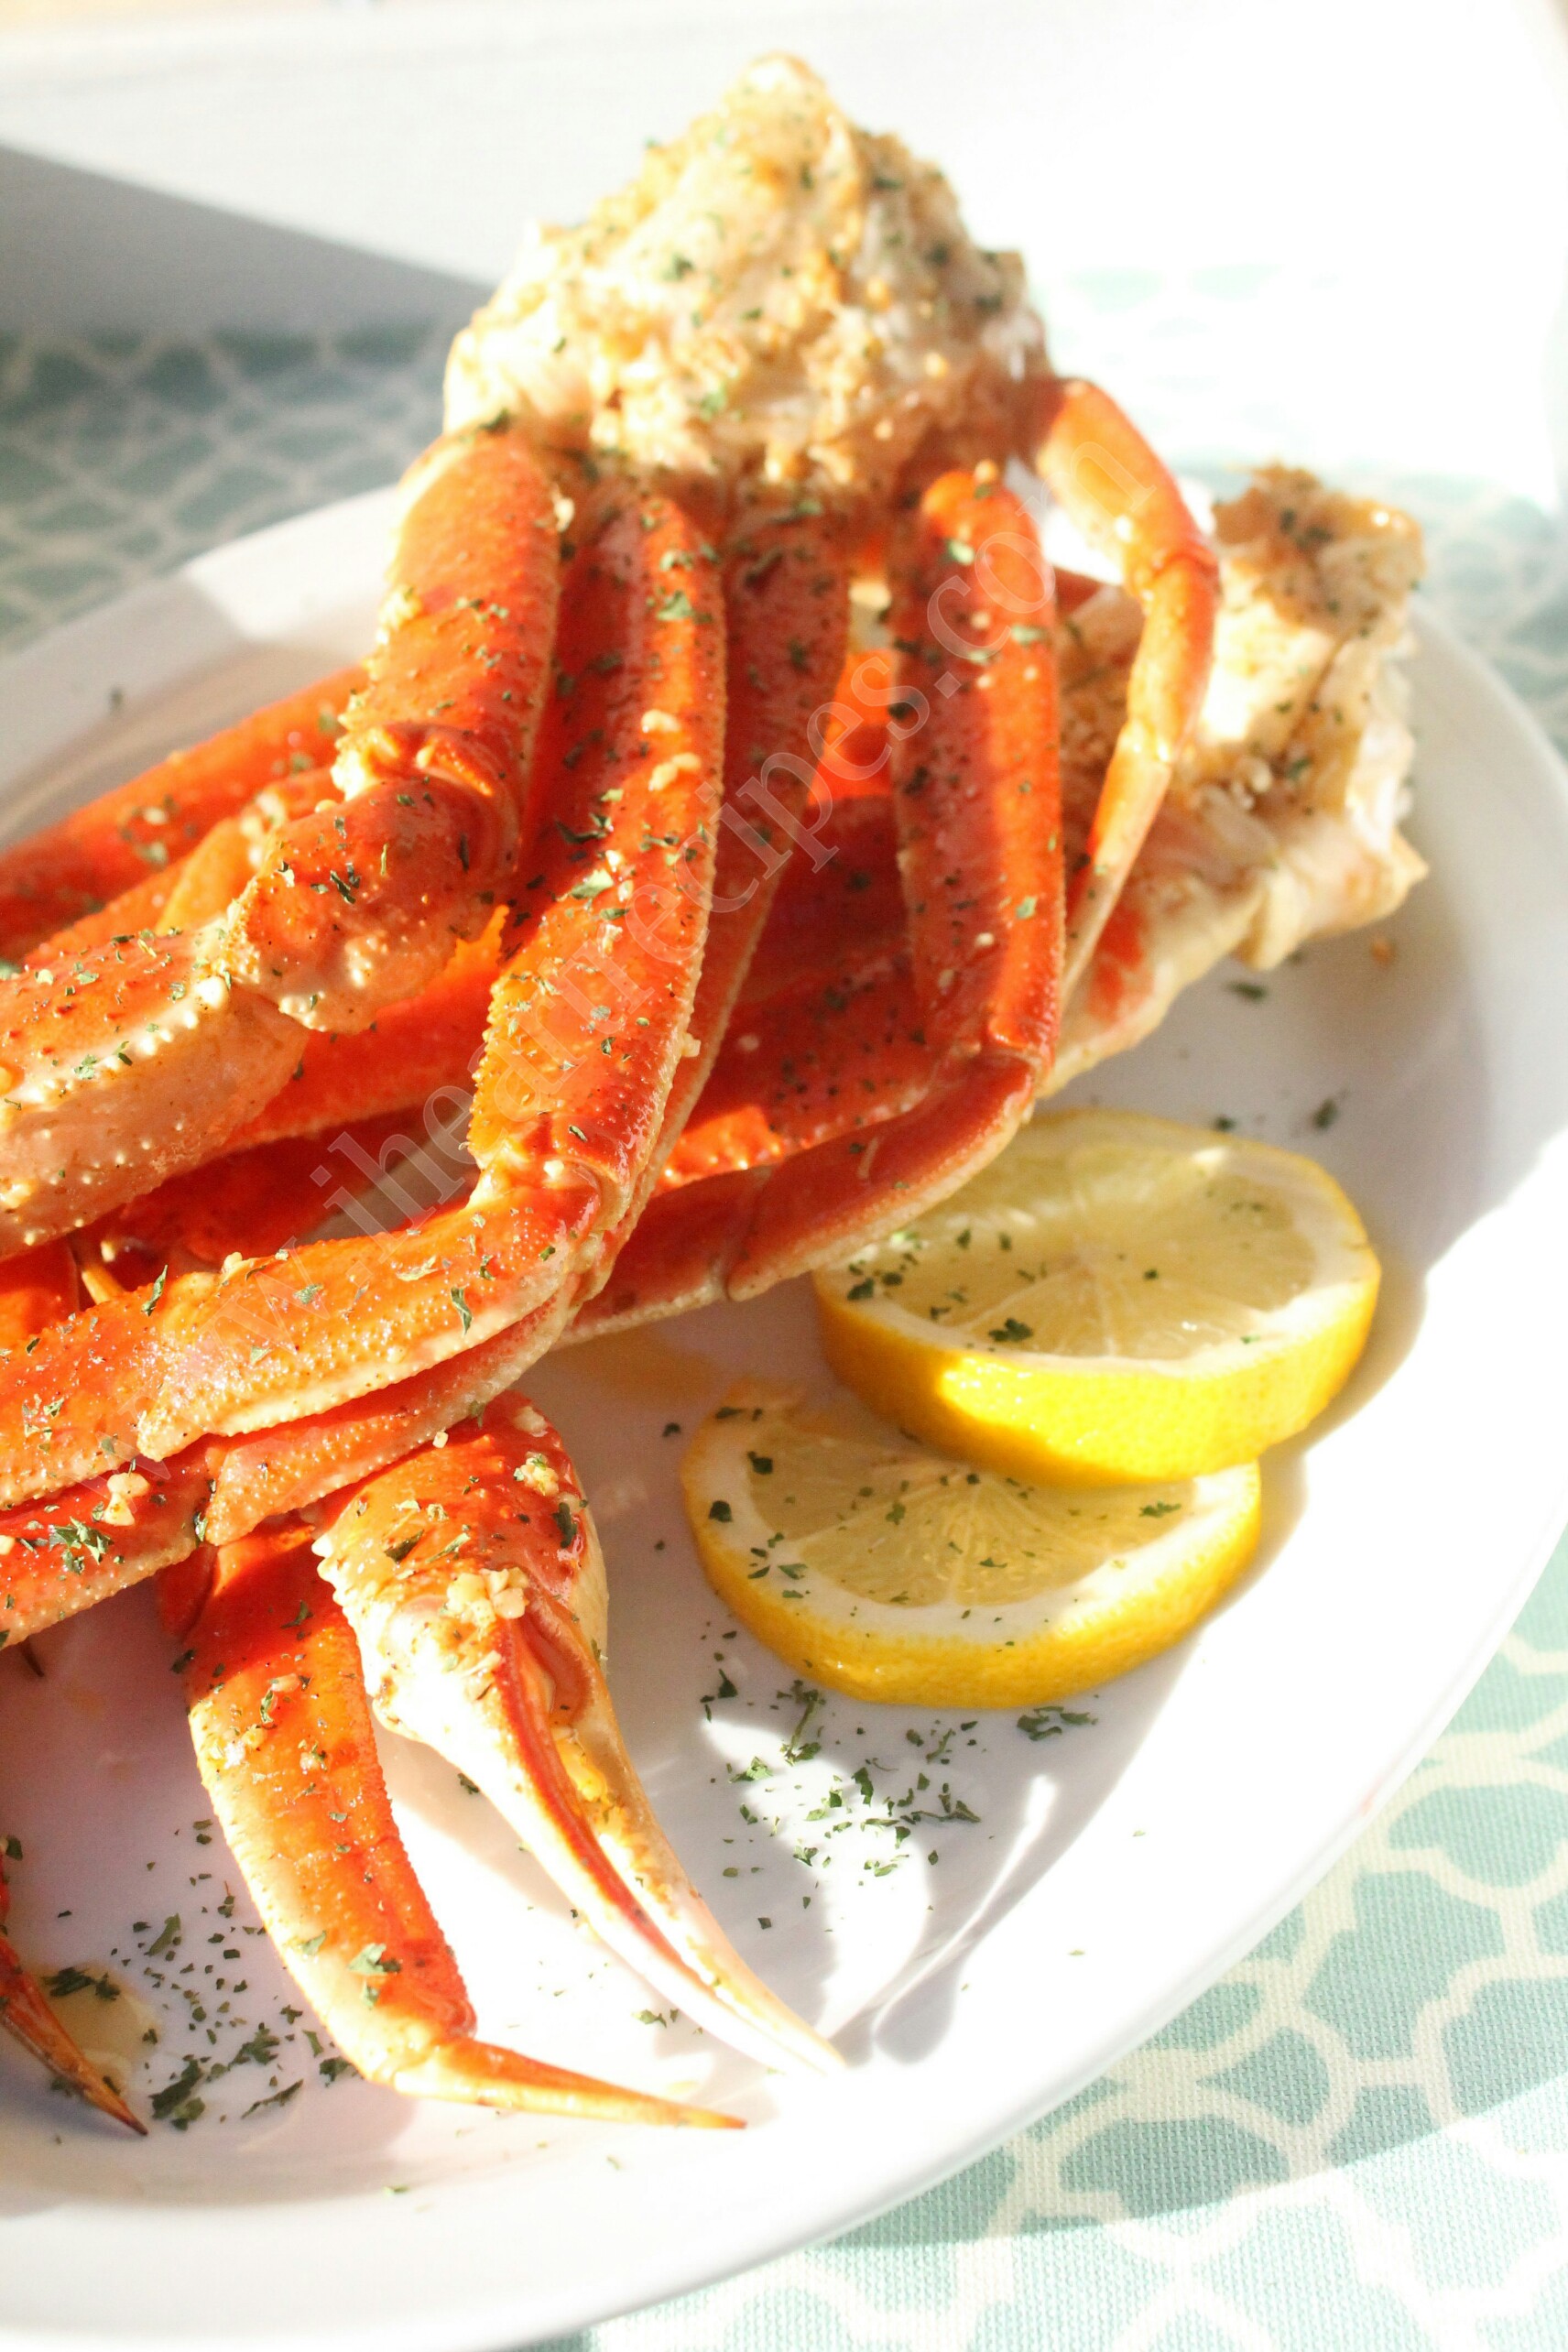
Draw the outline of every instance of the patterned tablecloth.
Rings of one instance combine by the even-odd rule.
[[[1001,2352],[1057,2344],[1074,2352],[1545,2352],[1568,2343],[1568,1543],[1476,1690],[1403,1791],[1298,1911],[1163,2032],[1072,2102],[940,2188],[839,2240],[667,2306],[603,2325],[553,2352],[845,2352],[857,2346]],[[0,341],[0,642],[13,642],[215,541],[387,479],[428,435],[436,411],[441,354],[433,337],[401,329],[305,340],[227,334],[195,346],[131,339],[44,344]],[[1201,272],[1178,281],[1109,272],[1046,288],[1058,354],[1123,388],[1163,448],[1202,474],[1233,456],[1298,455],[1410,505],[1429,530],[1432,595],[1568,749],[1568,566],[1560,520],[1505,481],[1406,473],[1383,452],[1325,444],[1315,408],[1287,371],[1251,364],[1282,321],[1347,313],[1356,289],[1264,269]]]

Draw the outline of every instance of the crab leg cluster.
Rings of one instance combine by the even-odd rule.
[[[1410,745],[1383,657],[1398,648],[1420,546],[1407,520],[1276,468],[1214,517],[1223,569],[1163,464],[1106,393],[1052,372],[1018,256],[977,246],[940,170],[853,123],[799,60],[769,57],[578,227],[540,230],[451,354],[444,432],[403,485],[388,593],[368,659],[168,760],[0,860],[0,1647],[158,1573],[201,1774],[278,1954],[361,2073],[400,2090],[516,2108],[707,2125],[727,2118],[571,2074],[480,2039],[461,1976],[402,1846],[374,1746],[376,1720],[444,1756],[502,1814],[588,1929],[708,2032],[769,2065],[823,2068],[834,2053],[751,1976],[659,1831],[617,1731],[605,1677],[604,1561],[562,1443],[516,1388],[551,1345],[768,1286],[855,1254],[980,1171],[1053,1086],[1150,1029],[1181,986],[1232,948],[1259,963],[1396,904],[1421,865],[1396,832]],[[0,2017],[93,2097],[92,2074],[0,1944]],[[1029,469],[1116,578],[1053,574],[1008,467]]]
[[[578,1317],[579,1338],[728,1297],[753,1296],[778,1279],[833,1260],[952,1190],[1001,1149],[1049,1080],[1062,1008],[1083,982],[1196,721],[1207,682],[1217,599],[1217,565],[1168,472],[1100,388],[1078,381],[1048,387],[1036,464],[1088,538],[1117,554],[1144,625],[1127,678],[1124,719],[1065,884],[1050,578],[1027,515],[985,466],[931,484],[914,520],[893,538],[892,690],[870,705],[855,682],[877,657],[860,657],[833,703],[842,724],[818,767],[835,848],[866,896],[859,902],[801,874],[760,948],[744,1010],[610,1285]]]
[[[22,1638],[160,1568],[201,1767],[220,1820],[284,1960],[360,2071],[398,2089],[497,2105],[672,2122],[724,2119],[558,2071],[477,2040],[462,1981],[403,1853],[374,1752],[371,1715],[434,1748],[488,1795],[599,1937],[710,2031],[769,2064],[823,2067],[833,2054],[754,1978],[695,1893],[653,1817],[618,1736],[604,1675],[604,1565],[561,1443],[513,1386],[556,1340],[724,1294],[742,1298],[842,1253],[945,1193],[1000,1149],[1050,1079],[1062,1009],[1138,851],[1203,691],[1213,619],[1213,561],[1162,468],[1104,394],[1047,382],[1029,453],[1085,529],[1115,546],[1146,616],[1121,734],[1073,870],[1060,793],[1053,577],[997,463],[922,468],[882,518],[800,493],[691,487],[541,446],[517,422],[438,442],[407,485],[390,597],[362,683],[334,678],[0,859],[0,942],[23,965],[1,988],[0,1235],[13,1345],[0,1359],[0,1564],[7,1639]],[[421,1200],[380,1179],[461,1130],[467,1152]],[[133,832],[161,804],[170,857],[149,877]],[[851,586],[885,616],[873,643],[849,644]],[[403,1220],[382,1230],[361,1200],[390,1190]],[[332,1213],[352,1231],[299,1241]]]

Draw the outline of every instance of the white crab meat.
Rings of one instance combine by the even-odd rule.
[[[948,181],[894,138],[858,130],[804,64],[779,55],[753,64],[713,111],[670,145],[652,148],[637,179],[575,228],[533,228],[510,276],[454,343],[445,387],[449,429],[521,412],[555,443],[616,451],[639,466],[700,474],[823,482],[875,495],[932,428],[978,450],[1008,445],[1012,387],[1042,363],[1042,329],[1025,299],[1018,256],[979,249],[964,228]]]
[[[1266,468],[1243,495],[1215,508],[1224,593],[1213,671],[1200,723],[1082,989],[1066,1014],[1051,1091],[1155,1029],[1180,991],[1230,953],[1259,970],[1273,967],[1305,941],[1380,920],[1391,914],[1427,869],[1399,827],[1409,805],[1412,746],[1399,656],[1408,649],[1407,604],[1422,563],[1419,527],[1396,508],[1329,490],[1307,472]],[[1125,680],[1140,626],[1136,605],[1109,587],[1073,615],[1062,644],[1064,785],[1071,825],[1102,771],[1125,707]]]

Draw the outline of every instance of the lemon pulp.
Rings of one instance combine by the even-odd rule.
[[[846,1399],[815,1405],[790,1390],[750,1381],[735,1389],[693,1439],[681,1471],[689,1518],[709,1581],[742,1619],[797,1671],[863,1697],[924,1704],[999,1706],[1049,1702],[1124,1672],[1181,1638],[1244,1569],[1257,1542],[1261,1492],[1255,1465],[1184,1481],[1090,1491],[1053,1488],[933,1453]]]
[[[1313,1161],[1260,1143],[1124,1111],[1052,1113],[1030,1122],[986,1170],[938,1207],[815,1281],[823,1346],[834,1372],[878,1410],[939,1446],[1023,1477],[1090,1485],[1191,1476],[1245,1463],[1309,1422],[1343,1386],[1363,1348],[1377,1298],[1379,1270],[1358,1215],[1342,1191]]]

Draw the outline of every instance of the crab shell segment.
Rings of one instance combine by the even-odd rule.
[[[417,1737],[463,1773],[493,1802],[587,1923],[638,1973],[706,2030],[769,2066],[821,2072],[837,2067],[837,2054],[764,1987],[735,1952],[690,1881],[658,1824],[622,1740],[604,1681],[605,1593],[604,1563],[589,1514],[559,1435],[516,1393],[498,1399],[483,1416],[383,1472],[325,1512],[316,1543],[323,1569],[358,1637],[373,1706],[388,1727]]]

